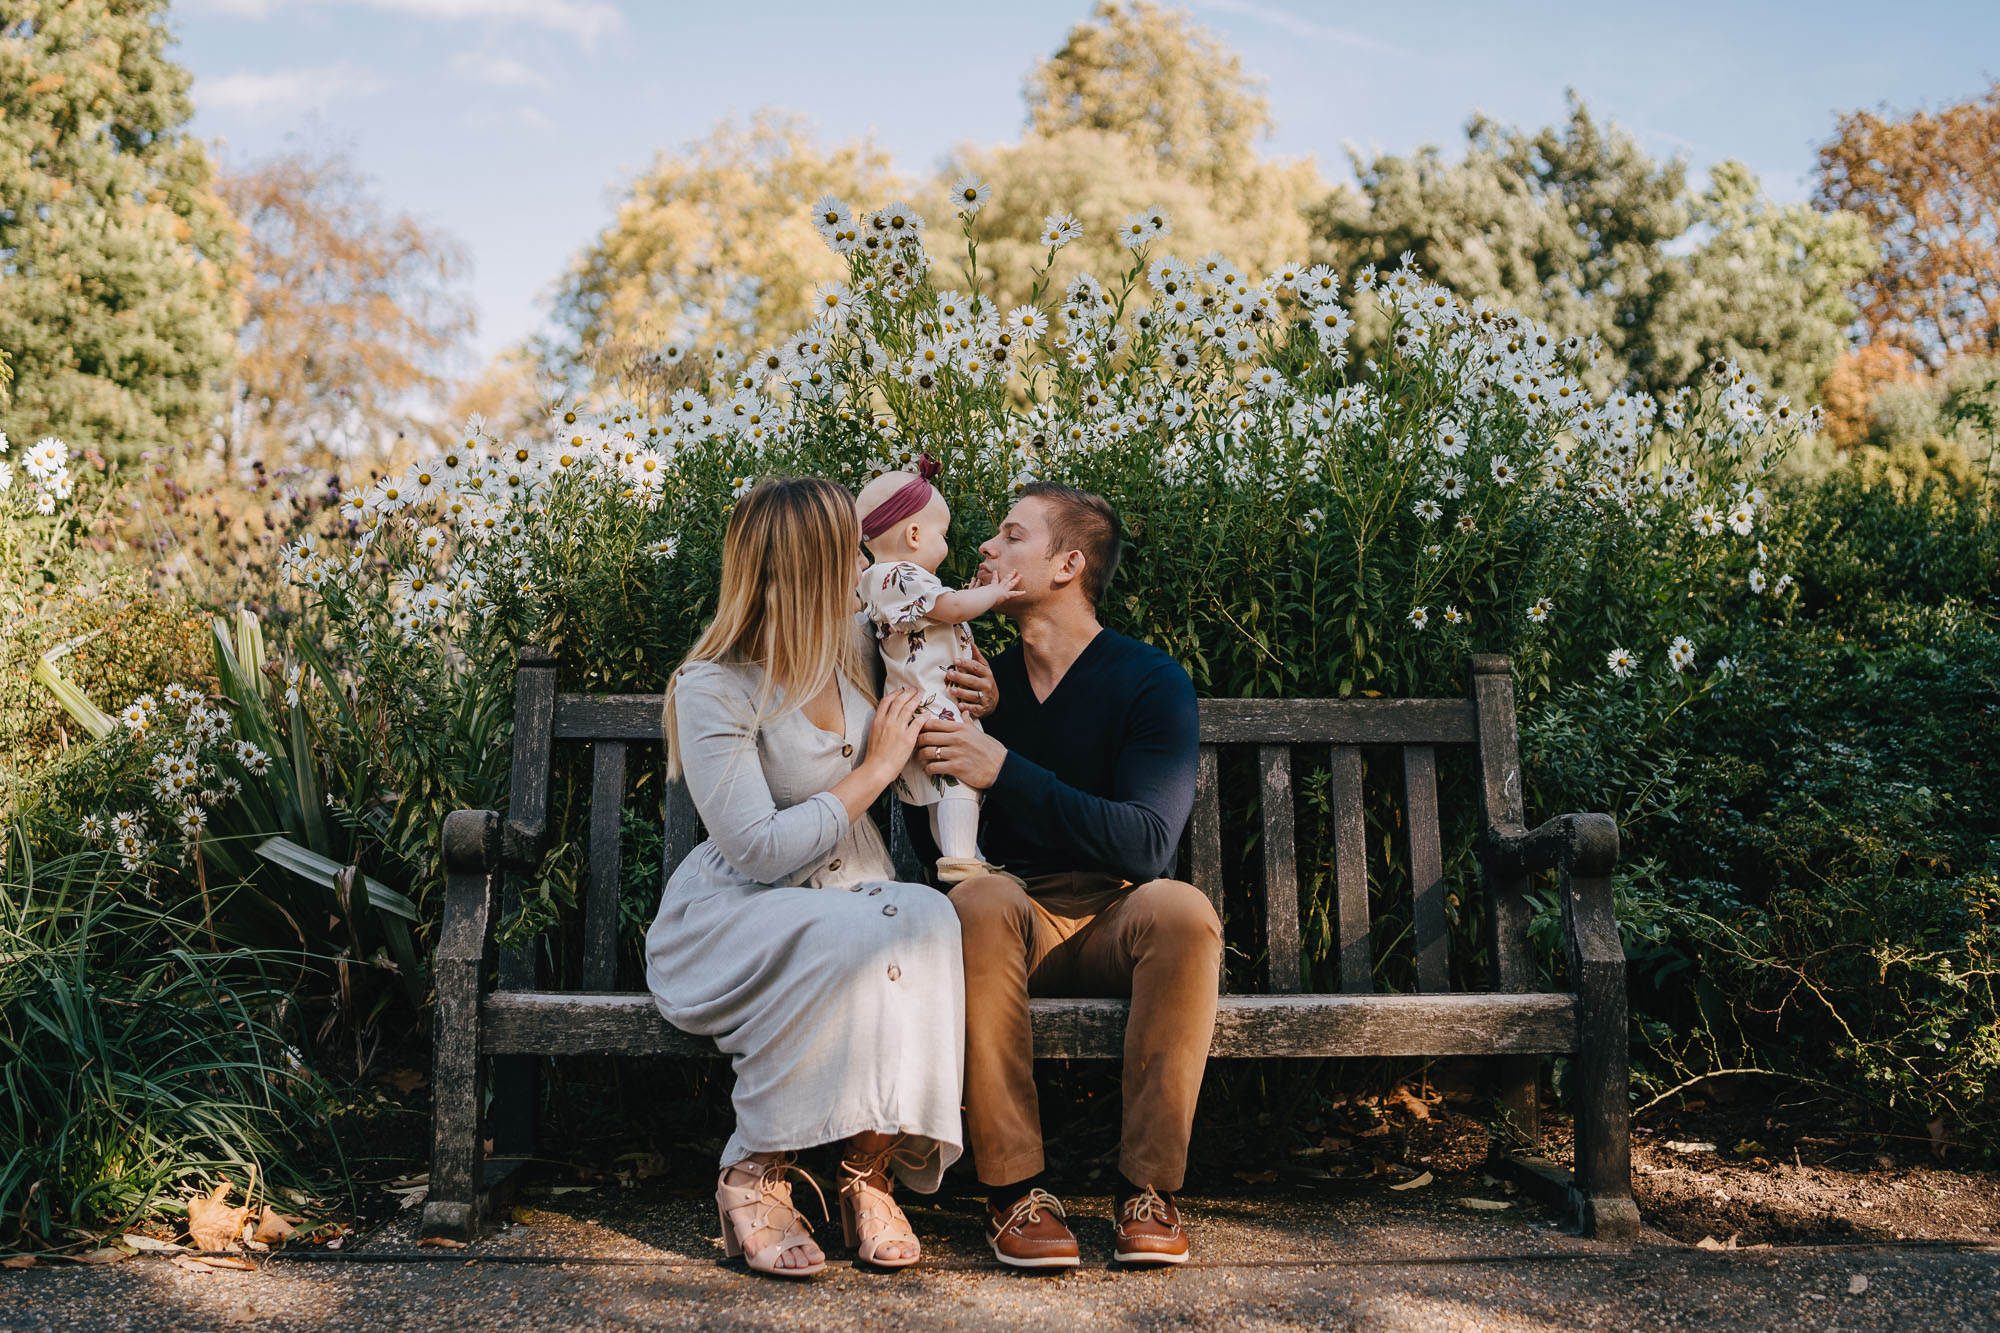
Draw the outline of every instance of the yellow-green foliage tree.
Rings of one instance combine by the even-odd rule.
[[[744,127],[722,122],[708,138],[659,155],[652,168],[635,180],[617,207],[616,218],[573,262],[559,289],[555,312],[566,339],[548,358],[560,372],[601,365],[613,378],[673,338],[698,339],[705,345],[748,349],[762,336],[806,323],[807,300],[816,284],[840,276],[844,268],[814,229],[807,205],[828,192],[849,199],[882,201],[900,185],[885,154],[865,143],[822,151],[801,121],[765,112]]]
[[[1062,209],[1082,223],[1082,236],[1060,254],[1051,275],[1058,283],[1085,269],[1103,276],[1122,271],[1130,259],[1115,237],[1120,222],[1139,210],[1158,208],[1173,220],[1173,249],[1191,257],[1214,249],[1260,272],[1305,260],[1311,236],[1303,214],[1329,191],[1311,161],[1271,161],[1258,156],[1255,143],[1272,128],[1268,104],[1238,56],[1181,11],[1101,0],[1091,17],[1073,27],[1059,49],[1030,72],[1025,84],[1028,133],[1017,145],[959,150],[939,184],[941,196],[961,177],[974,174],[992,186],[992,199],[980,215],[982,282],[1027,272],[1047,249],[1041,238],[1045,217]],[[1008,306],[1026,296],[1002,283],[992,291]]]
[[[167,58],[166,0],[10,0],[0,11],[0,342],[13,362],[12,400],[0,408],[0,429],[23,441],[51,433],[119,455],[208,433],[217,403],[217,386],[229,365],[236,314],[233,230],[202,144],[187,135],[189,73]]]

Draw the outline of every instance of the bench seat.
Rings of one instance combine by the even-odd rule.
[[[1574,1052],[1579,1042],[1577,1003],[1574,994],[1461,992],[1437,994],[1367,994],[1221,995],[1211,1057],[1313,1057],[1331,1048],[1353,1056],[1541,1055]],[[683,1033],[664,1022],[648,993],[613,992],[489,991],[480,1005],[482,1040],[488,1054],[717,1057],[713,1041]],[[1096,1059],[1120,1057],[1127,1004],[1123,999],[1040,998],[1030,1001],[1037,1058]]]

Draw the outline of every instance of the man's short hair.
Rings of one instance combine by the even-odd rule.
[[[1021,498],[1036,498],[1047,502],[1050,528],[1050,557],[1072,550],[1081,550],[1086,562],[1082,582],[1084,592],[1093,607],[1098,606],[1116,571],[1122,554],[1121,524],[1116,509],[1101,496],[1054,482],[1038,481],[1023,487]]]

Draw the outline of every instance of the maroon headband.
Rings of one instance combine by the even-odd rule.
[[[861,519],[861,530],[864,540],[871,540],[898,523],[921,512],[929,503],[934,490],[929,479],[939,473],[939,465],[925,452],[920,455],[918,466],[919,475],[893,493]]]

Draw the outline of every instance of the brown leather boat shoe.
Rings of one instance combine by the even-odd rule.
[[[1005,1266],[1028,1269],[1073,1268],[1080,1262],[1077,1240],[1066,1224],[1064,1207],[1050,1192],[1037,1187],[1003,1209],[988,1204],[987,1239],[996,1258]]]
[[[1171,1195],[1163,1195],[1149,1185],[1139,1194],[1128,1199],[1118,1208],[1114,1239],[1114,1260],[1122,1264],[1179,1264],[1188,1261],[1190,1246]]]

